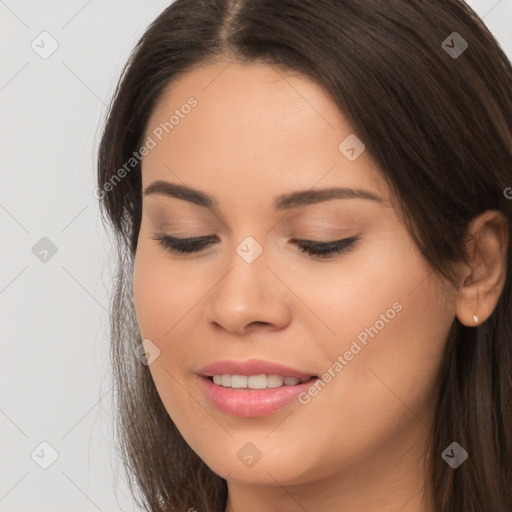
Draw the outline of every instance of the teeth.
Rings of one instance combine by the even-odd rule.
[[[247,387],[250,389],[264,389],[268,387],[268,379],[266,375],[260,375],[258,376],[249,376],[247,379]]]
[[[224,374],[220,375],[213,375],[213,382],[217,385],[237,389],[256,389],[277,388],[284,385],[289,386],[295,385],[307,381],[311,378],[307,377],[301,379],[294,377],[285,377],[278,375],[259,375],[255,376],[235,375]]]
[[[231,377],[231,387],[234,388],[247,388],[248,386],[248,376],[234,375],[232,376]]]
[[[281,387],[283,384],[283,379],[281,376],[275,375],[271,375],[267,376],[267,387],[270,388],[274,388]]]

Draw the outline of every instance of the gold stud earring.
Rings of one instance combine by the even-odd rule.
[[[477,323],[478,325],[479,320],[477,315],[475,314],[473,315],[473,319],[476,325]]]

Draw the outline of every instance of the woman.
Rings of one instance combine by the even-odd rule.
[[[99,151],[97,198],[116,235],[119,263],[112,313],[112,353],[118,393],[119,446],[134,493],[142,506],[151,511],[297,511],[505,512],[512,510],[512,288],[510,240],[512,210],[512,67],[498,44],[473,11],[462,1],[348,0],[176,0],[149,26],[128,62],[109,111]]]

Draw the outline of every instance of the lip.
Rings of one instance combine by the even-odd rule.
[[[285,407],[298,399],[299,395],[307,390],[318,378],[312,373],[306,373],[281,364],[257,359],[241,361],[226,360],[214,362],[204,367],[198,372],[206,395],[217,409],[226,414],[242,417],[257,417],[269,415]],[[299,378],[312,377],[309,381],[291,386],[282,386],[278,388],[269,388],[260,390],[240,389],[227,388],[214,384],[210,377],[221,374],[242,375],[279,375]]]
[[[244,417],[257,417],[269,415],[281,409],[297,400],[299,395],[306,390],[319,379],[315,378],[301,384],[259,390],[239,389],[227,388],[214,384],[210,377],[200,376],[204,391],[214,405],[223,413],[235,416]]]
[[[257,359],[245,360],[247,361],[224,360],[215,362],[207,365],[198,371],[199,375],[206,377],[210,377],[217,374],[244,375],[250,376],[253,375],[260,375],[264,374],[269,375],[277,375],[295,377],[300,379],[306,377],[315,376],[315,373],[305,373],[278,363]]]

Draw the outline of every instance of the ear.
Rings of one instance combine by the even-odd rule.
[[[474,327],[488,319],[496,306],[506,281],[506,269],[508,242],[508,223],[506,217],[500,212],[496,210],[487,210],[472,220],[468,228],[469,241],[467,247],[469,266],[464,265],[461,276],[461,282],[458,295],[456,309],[456,316],[462,324]]]

